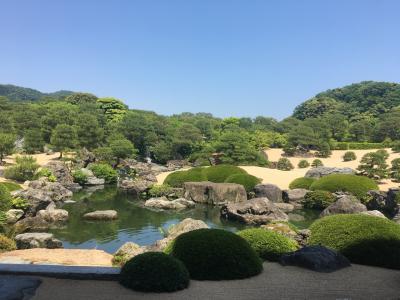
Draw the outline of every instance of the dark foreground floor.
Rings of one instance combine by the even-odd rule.
[[[264,263],[264,272],[260,275],[246,280],[213,282],[207,281],[192,281],[190,287],[186,290],[170,294],[145,294],[131,291],[120,286],[117,282],[84,280],[66,280],[47,278],[41,278],[42,283],[37,289],[33,300],[68,300],[72,299],[97,300],[154,299],[194,300],[199,299],[203,300],[214,299],[300,299],[338,299],[342,300],[359,299],[400,299],[400,271],[356,265],[333,273],[319,273],[295,267],[283,267],[275,263]],[[17,280],[20,278],[15,276],[13,280]]]

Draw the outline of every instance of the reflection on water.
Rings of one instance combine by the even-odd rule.
[[[152,210],[143,207],[143,201],[121,191],[114,187],[105,187],[107,188],[90,193],[83,191],[75,194],[74,199],[76,203],[65,204],[63,208],[69,211],[69,220],[66,227],[52,230],[56,238],[62,240],[65,248],[72,248],[101,249],[113,254],[120,246],[126,242],[131,241],[140,245],[149,245],[158,240],[163,238],[162,228],[166,229],[172,225],[175,224],[188,217],[205,221],[210,227],[217,228],[222,228],[233,231],[243,229],[245,225],[225,220],[220,218],[219,208],[205,205],[197,205],[192,209],[180,211],[162,211]],[[118,220],[106,222],[85,221],[82,216],[86,213],[97,210],[106,210],[111,209],[118,211]],[[306,211],[295,212],[301,214],[307,219],[305,221],[293,222],[295,225],[303,228],[309,225],[311,219],[315,219],[315,216]]]

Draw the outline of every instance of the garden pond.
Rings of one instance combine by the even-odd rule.
[[[187,218],[203,220],[212,228],[221,228],[226,230],[235,231],[243,229],[246,225],[220,218],[219,207],[197,204],[195,208],[179,211],[154,210],[144,207],[144,201],[122,191],[113,186],[95,191],[85,190],[74,194],[73,199],[76,203],[68,203],[63,206],[69,213],[68,223],[64,227],[50,230],[56,238],[62,241],[65,248],[98,249],[111,253],[115,252],[120,246],[129,241],[136,243],[142,246],[151,244],[158,240],[164,238],[164,232],[171,226]],[[118,214],[118,220],[112,221],[87,221],[82,218],[85,213],[97,210],[110,210],[116,210]],[[307,228],[319,215],[319,211],[307,210],[297,210],[292,213],[303,216],[304,220],[290,222],[300,228]]]

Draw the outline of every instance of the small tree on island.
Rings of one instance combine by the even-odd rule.
[[[0,133],[0,162],[1,164],[5,156],[12,154],[14,150],[15,136],[11,134],[4,133]]]
[[[371,178],[380,179],[386,178],[388,174],[388,166],[386,163],[386,154],[382,152],[372,152],[368,153],[363,156],[357,169],[363,175],[367,176]]]
[[[77,138],[77,134],[75,129],[73,126],[64,124],[59,124],[53,131],[51,137],[51,143],[55,148],[56,151],[60,151],[60,158],[62,158],[63,152],[64,152],[69,149],[72,149],[76,147],[78,141]]]

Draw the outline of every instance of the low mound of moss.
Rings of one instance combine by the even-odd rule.
[[[348,192],[352,194],[361,200],[367,196],[367,192],[371,190],[377,190],[379,189],[375,181],[367,177],[348,174],[330,174],[332,175],[325,176],[317,180],[311,184],[310,189],[313,190],[322,190],[332,192],[336,192],[340,191],[344,192]]]
[[[233,175],[238,174],[247,174],[247,172],[239,167],[231,165],[219,165],[215,166],[212,166],[204,169],[204,172],[208,181],[209,181],[217,183],[221,183],[225,182],[227,178]]]
[[[322,245],[340,252],[354,263],[383,267],[395,269],[400,269],[400,225],[386,219],[359,214],[354,215],[344,214],[342,215],[334,215],[325,217],[314,222],[310,228],[311,232],[311,236],[309,240],[309,245]]]
[[[224,181],[227,183],[236,183],[244,186],[245,190],[248,192],[252,191],[256,185],[260,183],[261,181],[260,179],[254,176],[247,174],[235,174],[230,176]]]
[[[336,199],[332,193],[327,191],[315,190],[317,191],[311,191],[307,193],[306,194],[303,201],[302,202],[305,208],[316,209],[322,210],[324,209],[336,201]]]
[[[259,228],[253,228],[251,229],[246,229],[239,232],[238,231],[238,235],[245,239],[261,258],[265,260],[278,261],[280,257],[284,254],[295,251],[297,250],[298,246],[297,242],[283,235],[273,231],[265,229]]]
[[[165,179],[163,183],[172,187],[183,187],[184,182],[192,182],[207,181],[207,177],[204,173],[204,168],[196,167],[198,168],[193,168],[186,171],[177,171],[169,174]]]
[[[199,280],[227,280],[247,278],[259,274],[262,270],[262,263],[257,254],[245,240],[239,236],[231,232],[218,229],[200,229],[191,231],[178,236],[170,246],[170,251],[171,255],[182,261],[189,271],[191,278]]]
[[[130,260],[122,267],[120,277],[120,283],[126,287],[134,290],[146,292],[172,292],[186,288],[189,284],[189,274],[183,263],[173,257],[160,252],[147,252],[134,257]]]
[[[303,189],[309,189],[312,183],[313,183],[317,180],[315,178],[303,177],[295,179],[289,184],[289,188],[292,189],[302,188]]]

